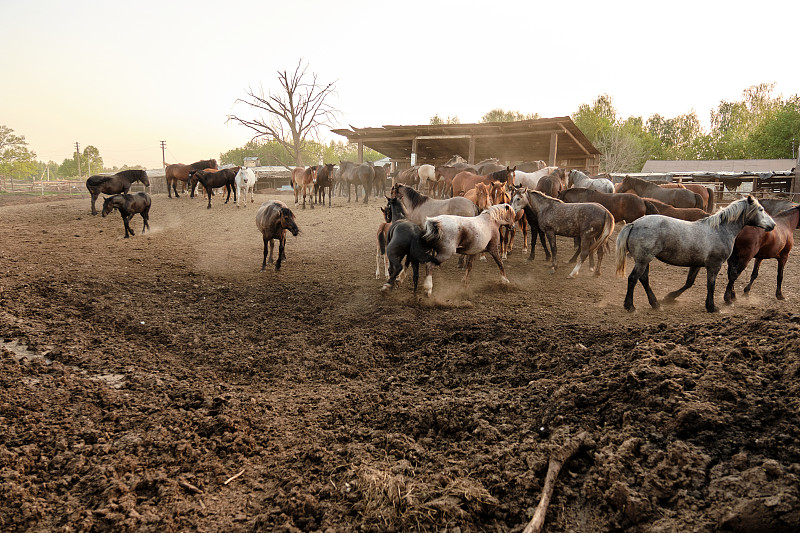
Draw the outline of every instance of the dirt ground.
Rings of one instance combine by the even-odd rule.
[[[544,530],[589,532],[800,531],[800,260],[790,258],[784,283],[785,302],[775,300],[775,261],[765,262],[749,299],[740,295],[749,270],[738,284],[740,302],[716,315],[704,312],[705,283],[700,282],[672,305],[655,312],[637,287],[634,315],[622,310],[626,280],[615,277],[612,259],[597,279],[586,268],[577,279],[567,279],[571,242],[561,241],[561,270],[551,276],[541,254],[529,263],[518,245],[506,263],[511,286],[502,285],[494,262],[477,262],[467,288],[453,259],[435,273],[433,297],[414,299],[408,283],[385,297],[375,276],[375,233],[380,217],[377,200],[364,207],[334,197],[334,208],[294,209],[302,234],[289,240],[283,270],[260,272],[262,243],[254,222],[256,206],[279,195],[261,194],[246,208],[189,198],[153,197],[152,232],[140,236],[141,218],[131,222],[138,235],[126,240],[119,215],[91,217],[88,199],[27,199],[0,195],[0,531],[521,531],[537,507],[550,456],[571,436],[585,430],[590,437],[560,473]],[[653,262],[650,279],[659,298],[682,284],[685,270]],[[720,307],[726,275],[721,273],[716,293]]]

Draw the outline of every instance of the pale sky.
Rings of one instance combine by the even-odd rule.
[[[711,2],[703,0],[662,2],[634,1],[404,1],[390,2],[347,0],[220,1],[0,0],[0,122],[24,137],[39,160],[61,162],[72,155],[75,143],[97,146],[106,165],[142,164],[149,168],[161,168],[160,140],[167,141],[167,163],[203,160],[245,144],[253,134],[245,127],[225,121],[229,114],[253,116],[246,106],[233,104],[249,87],[277,90],[276,71],[294,68],[301,57],[322,82],[335,81],[337,92],[330,103],[341,111],[340,127],[427,124],[432,116],[458,116],[462,123],[475,122],[493,107],[550,117],[567,116],[607,92],[621,116],[679,115],[694,110],[704,124],[721,100],[740,100],[744,89],[757,83],[776,82],[775,96],[800,94],[797,30],[800,2],[781,0]],[[326,131],[327,139],[346,140]]]

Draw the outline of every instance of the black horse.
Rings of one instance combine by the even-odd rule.
[[[189,172],[189,181],[196,180],[205,188],[208,199],[208,203],[207,208],[211,209],[211,202],[212,192],[214,188],[225,187],[227,191],[227,196],[224,203],[228,203],[232,190],[234,197],[234,203],[236,202],[237,196],[235,185],[235,178],[240,168],[236,167],[228,168],[213,172],[201,170],[193,170]],[[192,198],[194,192],[192,187]]]
[[[139,181],[146,186],[150,185],[147,175],[145,170],[124,170],[110,176],[94,175],[87,179],[86,186],[90,193],[91,197],[91,204],[92,216],[97,214],[95,203],[101,193],[108,194],[127,194],[133,182]]]
[[[265,271],[267,263],[267,256],[269,250],[269,263],[273,264],[274,239],[278,239],[279,243],[278,259],[275,265],[275,271],[280,270],[282,261],[286,259],[285,253],[286,231],[290,232],[296,237],[300,231],[296,224],[295,216],[284,202],[277,200],[263,202],[256,214],[256,225],[262,234],[264,246],[262,267],[261,272]]]
[[[333,184],[334,164],[330,163],[318,166],[316,182],[314,186],[314,195],[316,203],[324,205],[325,203],[325,190],[327,187],[328,197],[328,206],[331,207],[331,199]]]
[[[389,260],[389,271],[390,277],[380,290],[384,292],[392,289],[399,274],[404,270],[403,261],[405,257],[405,267],[411,266],[413,270],[413,285],[415,295],[418,287],[419,271],[419,264],[431,262],[437,265],[441,264],[434,255],[430,254],[421,243],[422,229],[418,226],[406,220],[405,211],[400,200],[396,198],[388,198],[387,207],[384,211],[387,222],[391,222],[391,226],[388,231],[386,250],[386,254]]]
[[[150,229],[149,222],[149,210],[151,206],[151,197],[142,191],[135,194],[118,194],[105,198],[102,211],[102,218],[111,213],[114,209],[118,209],[123,219],[125,230],[125,238],[136,234],[130,227],[129,222],[136,213],[140,213],[144,221],[142,232],[143,235],[146,229]]]

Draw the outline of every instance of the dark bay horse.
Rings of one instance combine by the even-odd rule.
[[[331,199],[333,186],[334,164],[329,163],[318,166],[317,171],[317,178],[314,187],[314,194],[316,203],[325,205],[325,191],[327,188],[328,196],[328,207],[331,207]]]
[[[413,287],[415,295],[418,286],[419,272],[419,264],[430,262],[438,265],[437,259],[425,250],[420,240],[422,233],[422,229],[406,219],[405,211],[399,199],[395,198],[387,198],[387,207],[383,210],[386,222],[382,228],[385,233],[379,235],[379,244],[389,264],[387,271],[387,280],[381,290],[385,292],[393,288],[398,276],[411,265],[413,270]],[[382,244],[380,241],[382,236],[384,239]],[[379,275],[376,270],[376,280]],[[402,265],[405,258],[405,266]]]
[[[168,198],[172,197],[171,192],[175,192],[175,198],[179,197],[176,187],[177,181],[188,182],[190,170],[202,170],[207,168],[218,169],[217,161],[213,159],[194,162],[189,165],[178,163],[165,166],[165,175],[168,193]]]
[[[144,222],[142,232],[143,235],[149,227],[149,210],[151,206],[151,197],[142,191],[132,195],[126,193],[113,195],[104,199],[102,214],[103,217],[111,213],[114,209],[118,209],[122,217],[125,230],[125,238],[129,238],[129,235],[135,235],[134,231],[130,228],[129,222],[136,213],[141,214]]]
[[[208,203],[207,208],[210,209],[211,205],[212,192],[214,188],[225,187],[227,192],[227,196],[224,203],[228,203],[232,191],[234,195],[234,203],[237,203],[237,193],[235,185],[235,179],[241,167],[235,167],[223,169],[214,172],[201,170],[194,170],[190,171],[191,179],[196,179],[205,188],[208,198]]]
[[[475,174],[467,171],[463,171],[457,174],[453,179],[452,184],[453,196],[462,196],[468,191],[475,187],[479,183],[483,183],[489,186],[495,181],[499,181],[506,183],[510,186],[514,186],[514,173],[517,168],[505,167],[507,168],[485,175]]]
[[[340,161],[339,169],[336,174],[336,180],[347,188],[348,202],[351,201],[350,185],[355,186],[355,201],[358,203],[359,185],[363,187],[364,191],[364,204],[368,204],[368,199],[371,192],[371,187],[374,180],[374,168],[366,163],[358,164],[348,161]]]
[[[568,277],[572,278],[577,276],[584,261],[596,251],[598,260],[594,276],[600,276],[600,269],[609,238],[615,227],[614,219],[607,209],[596,203],[588,203],[568,204],[556,198],[552,198],[539,191],[531,191],[527,189],[516,189],[512,199],[512,205],[516,212],[527,208],[535,213],[538,226],[547,236],[552,254],[552,264],[551,273],[555,272],[558,266],[557,258],[556,235],[579,238],[579,247],[571,261],[576,259],[576,265]]]
[[[696,221],[709,216],[709,213],[700,208],[678,208],[652,198],[643,198],[643,200],[648,207],[648,210],[655,209],[658,215],[659,214],[686,221]],[[616,193],[619,194],[628,194],[626,193]],[[647,214],[653,214],[648,212]]]
[[[539,191],[552,198],[557,198],[560,191],[567,188],[567,176],[564,168],[555,168],[551,173],[539,179],[536,185],[535,190]]]
[[[746,226],[736,236],[732,253],[728,260],[728,282],[723,300],[730,305],[736,298],[734,284],[739,275],[743,272],[751,259],[755,258],[753,269],[749,283],[744,287],[744,294],[748,293],[758,275],[760,264],[765,259],[778,259],[776,296],[777,300],[783,300],[782,285],[784,270],[789,254],[793,247],[793,232],[799,227],[800,219],[800,206],[795,206],[772,216],[775,223],[774,230],[767,232],[760,227]]]
[[[279,248],[278,259],[275,265],[275,271],[280,270],[282,261],[286,259],[285,253],[286,231],[291,232],[293,236],[298,236],[299,230],[295,221],[295,216],[285,203],[278,200],[263,202],[256,214],[256,224],[263,237],[264,248],[263,253],[263,259],[261,271],[265,271],[267,263],[267,253],[269,248],[269,263],[273,264],[274,239],[279,239]]]
[[[147,175],[146,170],[124,170],[110,176],[94,175],[87,179],[86,186],[90,193],[91,197],[91,207],[92,215],[96,215],[96,201],[100,194],[113,194],[128,193],[133,182],[139,181],[146,186],[150,185]]]
[[[707,292],[705,307],[708,312],[719,311],[714,302],[714,292],[717,275],[722,265],[731,255],[736,237],[745,226],[755,226],[771,232],[776,224],[755,198],[749,196],[733,203],[711,216],[695,222],[682,221],[662,215],[652,215],[644,217],[622,228],[616,240],[616,272],[620,277],[624,277],[626,258],[629,252],[636,263],[628,278],[624,309],[634,312],[633,293],[637,282],[641,282],[651,307],[658,309],[660,305],[649,284],[649,263],[656,258],[670,265],[689,267],[687,279],[683,286],[665,297],[664,302],[672,301],[693,285],[701,267],[705,267],[707,272]]]
[[[468,199],[460,196],[447,199],[434,199],[418,192],[411,187],[403,185],[395,185],[391,191],[391,197],[400,199],[409,220],[421,227],[424,225],[426,218],[444,214],[466,216],[474,216],[478,214],[478,210],[474,203]]]
[[[629,223],[648,214],[659,214],[654,205],[635,195],[626,193],[607,193],[580,187],[575,187],[560,191],[558,198],[567,203],[576,203],[595,202],[607,208],[617,222],[624,221]]]
[[[705,203],[700,195],[685,188],[668,189],[662,188],[655,184],[642,179],[626,176],[621,183],[616,192],[632,192],[641,197],[653,198],[676,207],[683,208],[697,208],[702,209],[705,207]]]

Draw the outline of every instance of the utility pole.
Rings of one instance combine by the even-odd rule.
[[[81,177],[81,173],[80,158],[79,143],[75,142],[78,166],[78,175],[79,179]]]
[[[166,141],[162,140],[163,141],[160,141],[162,152],[162,163],[163,167],[166,167],[165,156],[165,149]]]

